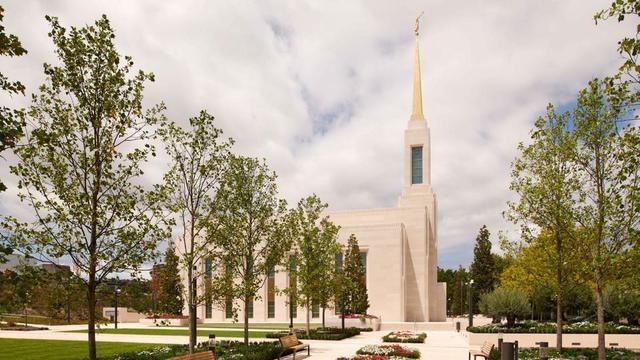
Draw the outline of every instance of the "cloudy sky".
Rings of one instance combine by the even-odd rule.
[[[424,10],[421,40],[424,108],[432,139],[432,182],[439,201],[439,264],[444,267],[467,266],[471,259],[474,239],[481,224],[489,226],[495,244],[498,230],[514,231],[501,214],[512,195],[508,192],[509,168],[517,143],[527,139],[528,129],[549,102],[569,108],[577,91],[591,78],[611,74],[621,62],[615,44],[631,27],[611,21],[595,26],[592,15],[611,1],[595,1],[467,1],[187,1],[39,1],[22,0],[5,3],[5,28],[19,37],[29,54],[21,58],[0,59],[1,72],[23,82],[31,94],[43,80],[42,62],[56,62],[44,15],[58,16],[64,26],[88,24],[106,13],[117,34],[116,42],[121,53],[131,55],[139,68],[156,73],[156,82],[149,85],[144,97],[149,105],[165,100],[171,120],[183,122],[203,108],[212,112],[227,135],[237,139],[236,152],[265,158],[278,174],[281,193],[290,203],[314,191],[334,209],[394,207],[402,184],[402,135],[411,111],[411,81],[414,39],[413,30],[415,16]],[[0,175],[11,190],[0,194],[0,213],[26,217],[27,209],[19,203],[7,167],[14,159],[8,153],[0,163]],[[149,165],[147,175],[158,182],[166,166],[160,158]],[[1,99],[3,103],[27,106],[26,98]]]

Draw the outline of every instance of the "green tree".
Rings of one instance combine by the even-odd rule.
[[[153,305],[153,301],[151,289],[151,281],[146,279],[133,278],[126,281],[121,281],[113,286],[117,286],[121,289],[121,293],[119,296],[119,306],[125,306],[131,308],[140,313],[147,313],[151,312]]]
[[[452,312],[452,305],[453,301],[452,292],[455,287],[456,279],[456,270],[450,269],[443,269],[438,266],[437,272],[438,270],[438,282],[445,282],[447,291],[447,307],[448,313]]]
[[[146,190],[140,185],[141,167],[154,152],[152,127],[162,118],[163,105],[144,110],[142,103],[145,80],[153,80],[153,75],[140,71],[130,76],[133,64],[130,57],[120,56],[113,43],[115,35],[107,18],[103,16],[93,25],[68,30],[61,26],[56,17],[46,17],[52,27],[50,33],[60,65],[44,65],[46,81],[35,96],[26,118],[29,122],[26,143],[15,149],[19,162],[10,169],[19,178],[20,196],[31,208],[36,219],[33,223],[22,223],[13,218],[5,218],[3,224],[10,239],[26,253],[32,252],[49,261],[66,255],[82,273],[86,289],[88,312],[88,358],[96,359],[95,325],[96,321],[96,288],[112,273],[132,269],[153,258],[156,244],[169,235],[161,225],[164,217],[158,204],[161,193]]]
[[[452,303],[451,307],[453,315],[463,315],[468,306],[466,292],[467,283],[469,279],[469,275],[467,271],[460,265],[455,274],[455,282],[452,288],[453,295],[452,296]]]
[[[159,311],[166,314],[181,315],[184,306],[183,291],[183,285],[180,277],[179,268],[179,259],[175,252],[174,248],[170,244],[165,253],[164,265],[160,270],[158,276],[158,280],[160,291],[158,295],[157,302]]]
[[[24,120],[22,119],[23,111],[9,108],[5,106],[0,106],[0,153],[7,149],[15,147],[19,138],[23,135]],[[5,33],[5,28],[2,22],[4,19],[4,8],[0,5],[0,56],[21,56],[27,53],[17,36]],[[0,73],[0,88],[9,95],[24,95],[25,87],[19,81],[11,82],[4,74]],[[0,180],[0,192],[6,190],[6,186]],[[1,252],[3,247],[0,247]]]
[[[474,281],[472,294],[474,302],[474,308],[477,309],[478,305],[478,300],[481,294],[489,292],[493,290],[497,281],[494,258],[491,252],[491,248],[490,233],[485,225],[483,224],[476,239],[476,243],[474,247],[474,258],[470,268],[470,278]]]
[[[183,234],[175,241],[176,251],[180,258],[179,269],[185,273],[187,285],[184,287],[189,317],[189,351],[193,352],[197,342],[197,306],[206,301],[211,294],[204,291],[208,282],[206,268],[203,264],[210,258],[212,239],[203,235],[207,226],[215,226],[216,220],[211,217],[217,207],[216,196],[226,165],[232,140],[222,140],[222,130],[215,126],[214,117],[202,110],[199,115],[189,119],[190,128],[184,129],[173,123],[167,123],[160,131],[165,146],[165,150],[172,160],[171,167],[164,177],[166,191],[168,195],[167,206],[177,217],[177,222]]]
[[[510,189],[516,192],[519,198],[516,202],[509,202],[509,211],[505,216],[523,229],[523,236],[527,242],[537,241],[542,243],[537,249],[543,250],[543,255],[535,261],[535,265],[548,268],[550,273],[543,279],[553,286],[556,303],[556,348],[562,350],[562,335],[564,294],[571,283],[568,279],[582,267],[574,260],[580,260],[581,240],[575,233],[571,214],[575,211],[577,199],[575,195],[580,185],[575,165],[571,160],[574,139],[568,130],[569,113],[557,114],[553,106],[548,104],[546,116],[539,118],[530,134],[532,143],[526,146],[520,142],[518,148],[520,153],[512,165],[512,179]],[[546,233],[540,236],[540,229]]]
[[[573,149],[573,161],[576,165],[581,181],[579,196],[583,200],[575,214],[575,221],[583,230],[583,235],[588,244],[586,257],[594,285],[598,324],[599,358],[605,359],[605,338],[604,327],[605,319],[603,294],[607,283],[618,278],[628,276],[630,271],[635,268],[635,249],[639,243],[640,210],[640,134],[637,128],[617,123],[627,115],[612,104],[606,94],[604,85],[599,80],[592,80],[587,88],[580,92],[573,120],[576,145]]]
[[[497,287],[494,291],[482,294],[480,300],[480,309],[483,314],[493,317],[505,317],[507,320],[507,327],[513,327],[515,323],[516,319],[522,319],[529,313],[530,307],[527,296],[521,291],[509,288],[501,287]]]
[[[368,295],[366,285],[366,270],[362,260],[361,254],[357,239],[353,233],[348,238],[347,246],[344,257],[344,267],[343,274],[346,279],[347,289],[347,294],[345,310],[352,314],[366,314],[369,304]]]
[[[310,331],[310,311],[314,302],[322,303],[323,309],[323,327],[324,325],[324,308],[330,300],[330,291],[335,269],[334,262],[335,254],[340,251],[341,247],[337,240],[338,227],[329,220],[328,216],[322,216],[322,212],[327,208],[327,204],[323,203],[318,196],[314,195],[299,200],[297,207],[291,210],[289,225],[292,229],[293,239],[293,250],[296,254],[296,276],[297,282],[295,303],[302,303],[306,310],[306,325],[307,335]]]
[[[617,321],[621,319],[626,319],[629,325],[638,325],[640,318],[640,290],[631,286],[628,282],[622,281],[607,286],[604,293],[604,302],[606,311]]]
[[[218,263],[223,264],[226,270],[217,274],[212,286],[225,301],[231,299],[235,310],[236,299],[243,303],[244,343],[248,344],[249,313],[254,301],[259,299],[259,290],[263,287],[269,272],[280,265],[285,266],[286,256],[291,247],[290,236],[285,236],[286,212],[286,201],[277,198],[276,174],[270,170],[265,163],[253,158],[232,156],[217,194],[216,223],[210,223],[205,234],[213,244],[214,258]]]

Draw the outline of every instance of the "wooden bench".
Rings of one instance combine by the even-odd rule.
[[[174,357],[173,357],[168,360],[215,360],[215,356],[213,352],[211,351],[206,351],[202,352],[199,352],[191,354]]]
[[[308,356],[310,356],[310,348],[309,344],[304,344],[300,342],[295,334],[293,335],[289,335],[282,337],[279,339],[282,349],[278,357],[280,359],[283,353],[290,349],[293,350],[293,359],[296,359],[296,351],[302,350],[306,348],[308,352]]]
[[[482,357],[488,360],[490,358],[490,354],[494,347],[495,346],[491,343],[485,341],[482,346],[480,350],[470,350],[469,353],[469,360],[471,360],[472,355],[474,360],[478,357]]]

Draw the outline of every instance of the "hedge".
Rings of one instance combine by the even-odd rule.
[[[325,340],[340,340],[359,335],[362,329],[357,328],[353,327],[349,328],[345,328],[345,331],[343,333],[341,328],[333,327],[329,328],[323,328],[311,329],[308,337],[305,330],[299,329],[295,329],[295,333],[298,339]],[[278,338],[289,335],[289,331],[281,331],[279,332],[267,333],[266,336],[268,338]]]

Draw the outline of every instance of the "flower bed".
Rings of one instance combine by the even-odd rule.
[[[420,353],[417,349],[403,346],[399,345],[368,345],[361,348],[357,351],[357,355],[381,355],[391,357],[400,357],[405,358],[420,359]]]
[[[549,357],[554,359],[569,360],[597,359],[597,349],[581,348],[574,349],[563,349],[560,355],[556,349],[549,349],[548,353]],[[610,360],[640,360],[640,353],[622,349],[607,349],[606,358]],[[526,349],[521,349],[518,354],[520,360],[539,360],[539,348],[528,348]]]
[[[406,360],[406,358],[404,357],[395,356],[375,355],[355,355],[357,356],[349,357],[340,357],[336,359],[338,360]]]
[[[345,331],[343,333],[341,328],[331,327],[312,329],[311,330],[308,338],[305,329],[294,329],[296,336],[300,339],[323,340],[340,340],[354,336],[359,335],[362,329],[356,328],[345,328]],[[288,335],[288,331],[280,331],[266,334],[266,338],[279,338]]]
[[[281,349],[279,342],[253,342],[248,345],[238,341],[219,341],[216,345],[216,359],[221,360],[241,359],[246,360],[272,360],[277,359]],[[107,357],[99,357],[100,360],[164,360],[176,356],[188,354],[188,345],[168,345],[160,347],[151,347],[147,350],[134,352],[123,353]],[[201,343],[197,345],[196,352],[207,350],[208,343]]]
[[[467,330],[472,333],[556,333],[556,323],[541,323],[534,321],[526,321],[518,324],[511,328],[506,327],[504,324],[491,324],[475,327],[468,327]],[[563,333],[570,334],[593,334],[597,333],[597,324],[592,322],[579,322],[563,325]],[[605,333],[612,334],[640,334],[640,327],[623,325],[611,322],[605,323]]]
[[[394,331],[386,335],[382,338],[384,342],[412,343],[423,343],[427,336],[427,333],[418,333],[410,331]]]

